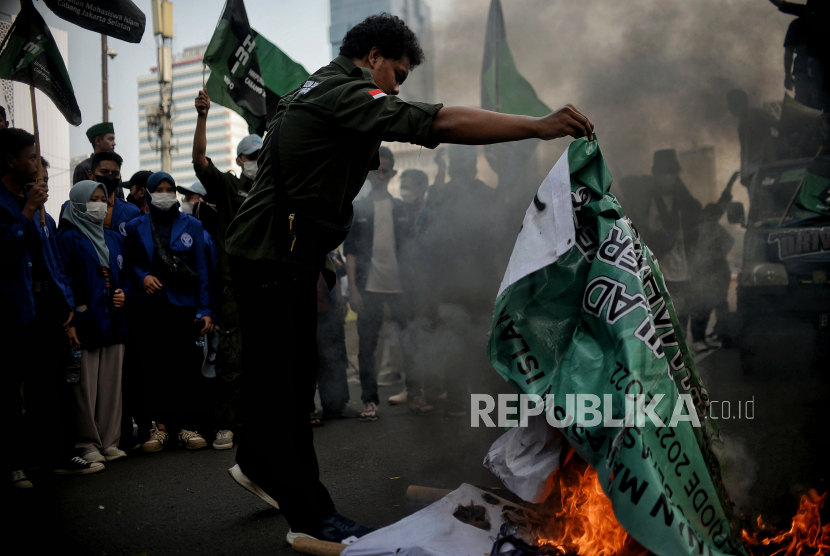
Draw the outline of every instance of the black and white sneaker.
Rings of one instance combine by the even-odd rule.
[[[33,485],[22,470],[11,471],[12,486],[19,489],[28,489],[33,488]]]
[[[312,532],[311,534],[289,530],[286,539],[289,545],[293,545],[296,539],[302,538],[340,543],[345,540],[353,537],[358,538],[362,537],[374,531],[373,529],[360,525],[335,511],[326,518],[322,520],[316,531]]]
[[[62,475],[78,475],[95,473],[100,471],[104,471],[105,465],[99,462],[90,462],[78,457],[73,457],[65,463],[63,467],[57,468],[54,471],[55,474]]]

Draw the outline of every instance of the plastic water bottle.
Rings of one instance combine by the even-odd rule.
[[[78,383],[80,379],[81,369],[81,350],[76,347],[73,350],[71,359],[66,370],[66,379],[68,383]]]

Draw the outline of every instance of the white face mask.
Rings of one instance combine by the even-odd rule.
[[[242,167],[242,174],[247,178],[253,181],[255,179],[258,169],[258,164],[256,160],[252,161],[247,161],[243,162]]]
[[[407,203],[412,203],[418,200],[420,196],[418,193],[409,189],[401,189],[400,192],[402,200]]]
[[[107,203],[103,202],[88,202],[86,205],[86,210],[85,215],[88,220],[94,223],[102,222],[105,218],[107,213],[108,207]]]
[[[165,211],[169,209],[179,201],[175,193],[150,193],[151,204],[160,210]]]
[[[181,212],[188,215],[193,215],[194,211],[194,208],[196,204],[195,202],[182,202],[181,205]]]

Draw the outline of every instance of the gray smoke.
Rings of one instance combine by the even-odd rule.
[[[653,0],[601,1],[528,0],[520,2],[503,2],[508,42],[520,72],[531,82],[540,98],[554,109],[571,102],[594,122],[605,155],[617,180],[626,175],[649,173],[653,151],[662,148],[691,149],[711,144],[717,148],[718,182],[724,184],[738,164],[736,121],[727,111],[725,97],[730,88],[744,88],[754,105],[783,99],[783,38],[792,17],[779,13],[771,3],[760,0],[706,0],[665,2]],[[449,1],[433,7],[437,99],[445,104],[480,105],[480,73],[488,0]],[[546,156],[542,166],[551,167],[567,141],[557,141],[540,150]]]

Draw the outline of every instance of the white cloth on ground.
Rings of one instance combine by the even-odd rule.
[[[344,549],[341,556],[441,556],[484,555],[489,553],[503,521],[501,515],[504,504],[515,505],[496,496],[499,504],[490,504],[483,499],[484,491],[468,484],[463,484],[459,488],[438,501],[398,522],[378,530],[358,540]],[[484,507],[487,512],[491,528],[486,531],[460,521],[453,516],[459,505],[466,506],[472,503]]]

